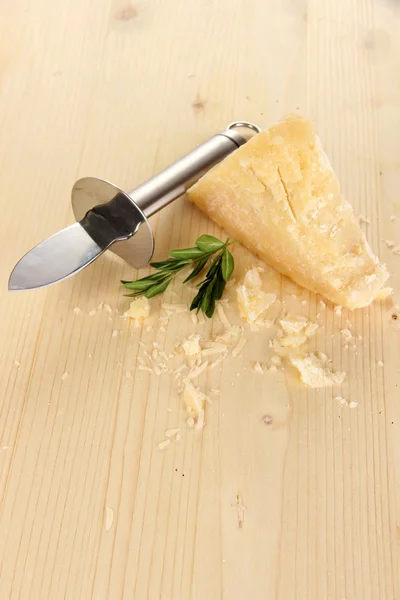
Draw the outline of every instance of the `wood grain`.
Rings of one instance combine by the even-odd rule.
[[[195,328],[189,317],[171,318],[163,331],[158,324],[159,306],[155,301],[149,328],[137,329],[121,316],[128,306],[118,280],[134,275],[128,265],[108,254],[76,277],[47,290],[11,295],[6,290],[7,277],[17,259],[34,244],[72,221],[69,192],[78,176],[99,175],[129,190],[237,117],[268,125],[290,111],[312,117],[351,203],[370,223],[363,226],[372,245],[392,273],[392,284],[399,298],[399,258],[386,246],[385,239],[400,244],[400,137],[400,4],[395,0],[219,0],[77,1],[0,1],[0,238],[2,242],[0,315],[0,599],[157,599],[400,600],[398,539],[400,458],[399,427],[400,337],[391,300],[360,311],[338,315],[315,296],[268,271],[271,285],[291,309],[319,319],[323,326],[312,344],[349,374],[341,391],[308,391],[288,371],[259,376],[250,365],[268,355],[268,335],[248,332],[244,355],[202,375],[201,387],[222,391],[207,412],[207,425],[201,433],[187,429],[176,380],[138,370],[136,358],[154,343],[168,351]],[[199,233],[219,231],[182,198],[154,219],[158,257],[171,247],[190,245]],[[182,439],[160,452],[158,445],[170,427],[181,427]],[[338,331],[351,326],[356,348],[345,348]],[[205,337],[218,333],[220,325],[217,319],[196,328]],[[355,409],[341,407],[334,397],[339,394],[359,404]],[[252,259],[239,253],[237,278]],[[187,301],[187,291],[176,285],[174,302]],[[232,307],[228,318],[240,322]]]

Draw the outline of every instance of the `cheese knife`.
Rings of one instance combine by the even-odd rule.
[[[61,230],[37,245],[21,258],[10,275],[8,287],[10,291],[16,291],[40,288],[62,281],[81,271],[109,249],[137,268],[143,267],[150,261],[154,251],[154,238],[149,218],[181,195],[208,170],[246,142],[252,134],[261,132],[259,126],[243,121],[236,121],[161,172],[127,194],[112,183],[99,178],[87,177],[80,179],[74,184],[71,196],[73,212],[77,222]]]

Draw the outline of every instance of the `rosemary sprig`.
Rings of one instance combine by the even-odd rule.
[[[149,299],[165,291],[175,275],[181,270],[192,265],[192,270],[183,283],[190,281],[204,270],[212,256],[216,255],[211,261],[205,278],[198,286],[199,290],[190,306],[190,310],[200,310],[205,313],[207,317],[211,318],[215,309],[215,302],[221,298],[226,284],[234,269],[234,259],[228,247],[232,242],[227,239],[225,243],[210,235],[203,235],[196,240],[196,246],[191,248],[173,250],[169,252],[170,257],[164,261],[149,263],[157,270],[153,274],[135,281],[121,281],[127,289],[134,291],[127,296],[134,297],[143,295]]]

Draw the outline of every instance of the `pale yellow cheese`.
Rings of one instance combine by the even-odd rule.
[[[272,342],[272,347],[279,353],[287,354],[287,352],[302,345],[315,333],[319,326],[315,323],[309,322],[305,316],[289,314],[278,321],[281,328]]]
[[[276,294],[271,294],[265,293],[262,289],[262,281],[259,272],[262,269],[252,268],[246,273],[243,284],[237,287],[237,298],[241,316],[251,324],[256,322],[259,317],[276,301]]]
[[[321,359],[313,353],[291,357],[289,359],[291,363],[299,372],[301,380],[308,386],[312,388],[318,388],[336,385],[343,383],[346,373],[342,372],[333,373],[326,367]]]
[[[123,315],[136,321],[140,322],[144,320],[149,316],[150,312],[150,304],[148,299],[144,296],[140,296],[132,301],[129,310]]]
[[[200,336],[193,334],[187,339],[183,341],[182,346],[184,353],[187,357],[192,358],[199,355],[201,351],[201,347],[199,342]]]
[[[304,287],[321,294],[335,303],[351,309],[365,306],[371,303],[388,277],[388,273],[372,252],[349,203],[342,196],[339,183],[316,135],[309,121],[301,117],[291,116],[257,135],[210,171],[190,189],[187,197],[236,239],[266,262]]]

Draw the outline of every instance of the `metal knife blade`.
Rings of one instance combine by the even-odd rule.
[[[67,278],[78,272],[93,261],[106,250],[107,246],[103,247],[98,245],[78,222],[60,231],[39,244],[27,253],[15,266],[10,276],[8,286],[9,290],[14,291],[33,289],[44,287]]]
[[[17,264],[11,274],[9,281],[9,291],[17,291],[41,288],[63,280],[75,274],[91,263],[115,242],[126,240],[135,235],[145,218],[128,197],[122,193],[117,193],[110,201],[102,205],[98,205],[88,211],[82,220],[60,231],[42,242],[27,253]]]

